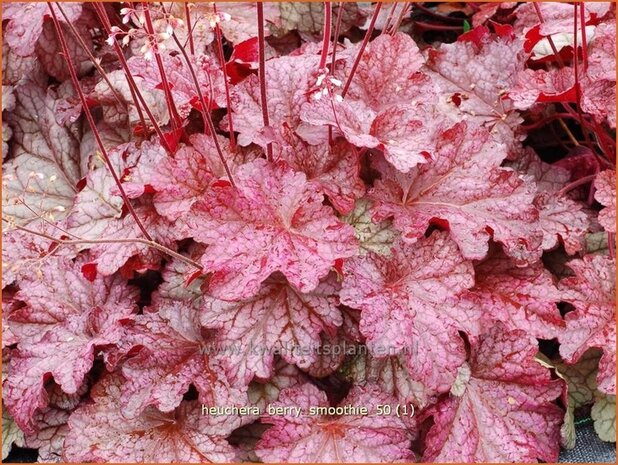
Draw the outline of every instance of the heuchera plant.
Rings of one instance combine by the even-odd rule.
[[[3,134],[2,251],[3,459],[14,445],[38,450],[39,461],[100,462],[387,462],[406,461],[507,462],[556,461],[561,447],[575,446],[575,420],[590,415],[601,439],[615,442],[615,249],[616,215],[615,4],[606,3],[375,3],[92,3],[3,3]]]

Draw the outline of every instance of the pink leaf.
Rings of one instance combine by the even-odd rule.
[[[571,171],[555,164],[551,165],[542,161],[532,149],[526,149],[511,166],[528,175],[536,182],[538,192],[533,203],[539,211],[539,220],[543,235],[542,250],[551,250],[557,247],[561,240],[567,253],[571,255],[581,250],[584,246],[584,239],[591,226],[590,215],[582,203],[574,200],[561,190],[567,185],[571,178]]]
[[[536,340],[522,331],[507,332],[499,325],[472,346],[469,362],[462,366],[450,396],[445,397],[425,412],[421,418],[433,417],[434,424],[427,433],[427,443],[423,461],[434,462],[532,462],[539,459],[549,462],[557,461],[559,449],[559,430],[564,412],[552,402],[562,393],[562,381],[551,381],[549,371],[533,359],[538,349]]]
[[[175,106],[181,118],[186,118],[190,112],[192,108],[201,109],[201,103],[189,68],[181,55],[173,56],[168,53],[162,53],[162,57],[165,73],[171,92]],[[215,59],[203,54],[193,57],[191,64],[200,85],[200,90],[209,110],[226,107],[225,94],[225,87],[223,73]],[[146,88],[159,94],[159,98],[165,101],[162,80],[156,60],[146,60],[140,57],[134,57],[129,60],[129,66],[133,74],[142,78]]]
[[[352,227],[341,222],[334,216],[331,209],[322,205],[322,196],[313,183],[307,182],[305,174],[292,172],[284,163],[270,164],[263,160],[256,160],[240,168],[236,174],[236,188],[229,185],[213,186],[195,206],[196,216],[188,219],[190,232],[196,239],[209,245],[201,259],[205,271],[212,273],[209,287],[214,296],[224,299],[236,299],[249,297],[257,293],[262,282],[273,272],[279,271],[303,293],[316,289],[320,279],[326,275],[337,259],[350,257],[356,252],[357,246]]]
[[[10,412],[23,430],[29,432],[33,431],[32,417],[36,410],[47,406],[47,396],[44,386],[46,380],[52,375],[64,392],[71,394],[78,390],[86,374],[92,366],[96,348],[117,343],[122,336],[123,332],[119,322],[133,314],[138,293],[117,277],[98,277],[92,282],[85,279],[81,272],[81,265],[65,259],[58,259],[43,265],[41,278],[32,277],[25,290],[15,296],[25,302],[26,306],[12,313],[10,317],[11,328],[18,335],[20,342],[10,365],[9,376],[5,385],[5,401]]]
[[[17,97],[16,109],[6,119],[13,129],[13,157],[3,165],[2,211],[5,216],[13,217],[17,223],[22,225],[39,220],[41,216],[57,220],[66,217],[73,204],[76,191],[76,185],[81,177],[79,162],[79,146],[75,136],[68,128],[58,125],[55,119],[57,96],[53,90],[48,91],[32,83],[21,85]]]
[[[418,47],[408,34],[397,33],[393,35],[383,34],[379,36],[368,45],[363,55],[346,97],[352,100],[362,101],[365,105],[377,113],[403,101],[411,101],[420,97],[418,83],[423,81],[422,75],[417,74],[424,65],[425,60]]]
[[[569,364],[576,362],[589,347],[598,347],[604,351],[599,366],[599,373],[597,377],[598,387],[601,391],[610,394],[615,394],[616,363],[615,290],[615,261],[606,256],[596,255],[587,255],[580,259],[568,262],[568,266],[574,271],[575,276],[567,278],[561,281],[559,287],[563,295],[561,299],[575,306],[575,310],[566,314],[566,329],[559,337],[561,354]]]
[[[141,231],[132,215],[128,215],[108,224],[104,231],[104,237],[100,238],[107,241],[99,243],[94,242],[90,249],[97,265],[97,270],[103,275],[112,275],[127,263],[131,258],[135,259],[135,263],[129,266],[128,275],[132,274],[133,270],[158,269],[161,259],[161,252],[145,243],[135,239],[143,239]],[[178,228],[173,223],[158,215],[151,206],[136,206],[135,211],[140,220],[153,239],[159,244],[172,249],[176,249],[175,240],[182,236]]]
[[[36,414],[37,432],[31,435],[26,436],[26,444],[28,448],[38,449],[38,462],[55,463],[62,462],[62,454],[65,437],[68,432],[68,427],[67,422],[70,414],[69,410],[58,408],[50,408]]]
[[[224,438],[239,424],[237,417],[202,415],[200,404],[196,401],[184,402],[171,413],[162,413],[150,406],[142,415],[132,419],[126,418],[120,410],[123,380],[120,375],[107,375],[94,387],[91,395],[93,403],[83,405],[72,414],[69,420],[69,432],[65,440],[64,453],[66,460],[74,462],[146,462],[167,463],[174,462],[197,463],[209,462],[216,463],[233,461],[234,451]]]
[[[376,384],[385,392],[391,395],[402,404],[410,403],[421,409],[434,402],[436,397],[435,391],[427,387],[415,376],[411,376],[405,354],[401,355],[378,358],[366,353],[360,352],[346,369],[347,376],[355,383],[360,385],[371,384]]]
[[[304,410],[300,417],[271,415],[266,416],[261,420],[274,426],[265,432],[256,447],[256,453],[264,462],[297,462],[332,463],[381,462],[407,461],[412,457],[409,448],[411,437],[401,419],[394,415],[376,416],[377,405],[395,405],[395,401],[376,388],[356,388],[340,403],[341,407],[348,405],[367,407],[369,415],[309,415],[310,407],[329,407],[325,393],[308,383],[301,386],[285,390],[273,406],[278,407],[297,407]]]
[[[363,195],[365,190],[364,185],[359,176],[360,168],[358,151],[351,145],[343,141],[339,141],[333,145],[328,144],[310,145],[306,143],[289,131],[283,133],[284,144],[275,144],[274,149],[275,159],[283,159],[296,171],[304,172],[307,176],[308,180],[316,182],[332,202],[339,212],[346,214],[351,212],[354,206],[354,202]]]
[[[242,395],[241,391],[232,388],[221,368],[222,357],[217,355],[212,335],[202,331],[199,322],[199,314],[196,310],[179,301],[162,301],[154,308],[149,308],[146,313],[137,317],[134,324],[128,332],[128,339],[133,347],[141,347],[140,351],[123,365],[122,372],[127,381],[123,386],[122,393],[123,415],[133,418],[141,414],[147,407],[152,406],[163,412],[171,412],[179,405],[192,383],[198,391],[200,403],[210,405],[233,405]]]
[[[532,261],[539,257],[542,234],[538,225],[538,212],[532,203],[534,196],[534,185],[524,181],[514,171],[499,167],[506,155],[505,147],[492,140],[487,130],[464,123],[459,123],[440,135],[439,146],[432,163],[419,166],[405,175],[398,173],[384,163],[377,163],[383,178],[375,183],[368,195],[374,203],[373,212],[374,220],[381,221],[393,215],[395,228],[402,232],[405,240],[415,242],[424,235],[427,228],[432,223],[447,224],[451,235],[466,258],[481,259],[487,254],[489,238],[502,243],[508,255],[522,261]]]
[[[336,97],[337,88],[333,88],[335,95],[314,93],[312,100],[303,106],[301,114],[303,121],[312,125],[330,125],[342,132],[349,142],[361,147],[378,148],[384,151],[386,159],[398,169],[405,172],[431,158],[433,147],[432,141],[434,134],[440,127],[442,118],[432,110],[434,95],[429,78],[420,71],[424,63],[424,59],[413,40],[407,34],[399,33],[392,36],[384,34],[369,44],[362,57],[345,99],[340,102]],[[342,78],[351,71],[351,61],[340,74]]]
[[[453,121],[465,120],[471,123],[485,126],[491,133],[494,139],[504,144],[511,150],[521,138],[519,126],[521,119],[507,95],[514,83],[516,74],[524,68],[525,58],[521,50],[521,41],[488,34],[481,38],[478,45],[468,41],[458,41],[451,44],[442,44],[438,50],[430,50],[427,65],[435,73],[431,74],[434,86],[438,87],[441,105],[449,110]]]
[[[207,296],[203,298],[202,315],[202,323],[205,327],[219,330],[217,338],[218,344],[224,351],[226,369],[232,380],[247,384],[255,376],[265,379],[271,376],[274,353],[280,353],[283,359],[306,369],[316,358],[313,352],[320,344],[320,331],[326,331],[334,334],[343,321],[337,306],[338,300],[336,296],[338,287],[335,279],[328,279],[320,284],[316,289],[308,293],[301,293],[281,277],[274,276],[265,282],[257,295],[240,301],[225,301]]]
[[[318,57],[307,55],[288,56],[272,59],[266,62],[265,78],[268,83],[267,90],[267,96],[270,125],[276,135],[285,125],[295,131],[300,123],[300,107],[307,101],[310,88],[316,83],[317,75]],[[264,127],[261,106],[259,81],[256,75],[252,75],[235,87],[232,96],[232,107],[235,132],[239,132],[238,143],[243,146],[255,143],[265,147],[264,139],[260,137]]]
[[[463,322],[476,316],[460,312],[455,314],[455,319],[444,310],[444,304],[458,293],[474,285],[472,264],[464,259],[453,241],[444,232],[435,232],[430,236],[413,245],[397,242],[390,258],[371,253],[363,257],[357,257],[347,262],[344,271],[344,279],[340,296],[342,303],[361,310],[360,330],[367,339],[367,344],[372,354],[380,358],[402,352],[406,357],[411,377],[436,391],[443,392],[449,389],[455,377],[457,369],[465,359],[463,343],[457,332]]]
[[[457,305],[462,305],[466,309],[473,309],[479,312],[488,329],[497,322],[501,322],[507,330],[522,330],[541,339],[552,339],[560,333],[564,325],[556,304],[560,299],[560,294],[553,281],[551,273],[544,268],[540,261],[525,267],[519,267],[513,260],[508,258],[498,249],[492,249],[486,259],[475,265],[476,282],[473,288],[461,294]]]
[[[562,68],[560,69],[547,71],[543,69],[536,70],[528,69],[522,70],[517,76],[517,82],[511,89],[508,96],[513,100],[515,107],[522,111],[531,108],[535,103],[563,102],[566,103],[577,102],[577,91],[573,71],[569,68]]]
[[[403,172],[407,172],[419,164],[430,160],[435,149],[436,134],[442,126],[442,117],[428,107],[415,102],[399,105],[393,105],[377,113],[357,101],[348,101],[338,102],[327,95],[303,107],[301,114],[304,122],[314,125],[331,125],[347,139],[350,143],[361,147],[382,149],[386,158],[394,167]],[[421,83],[429,82],[424,76]],[[431,125],[425,122],[431,120]]]
[[[608,232],[615,233],[616,231],[616,172],[613,170],[605,170],[597,175],[594,184],[596,190],[595,193],[595,199],[605,207],[606,207],[599,212],[599,222]]]
[[[31,55],[34,51],[36,43],[43,29],[44,20],[51,16],[49,9],[48,3],[11,3],[2,6],[2,20],[9,20],[5,30],[4,37],[8,45],[16,51],[21,56],[26,56]],[[69,21],[74,21],[78,19],[82,11],[82,3],[62,4],[63,10],[67,16]],[[56,15],[57,15],[60,21],[64,22],[64,18],[54,5]]]

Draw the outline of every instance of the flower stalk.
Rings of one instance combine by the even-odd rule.
[[[365,49],[373,32],[375,25],[377,19],[381,8],[383,3],[378,2],[375,7],[373,13],[370,23],[362,42],[358,53],[353,64],[352,68],[343,88],[341,95],[343,98],[346,95],[359,64]]]
[[[259,69],[260,92],[262,113],[263,119],[263,124],[267,129],[270,125],[267,102],[266,70],[265,65],[265,52],[264,19],[263,4],[257,1],[258,43]],[[268,142],[266,148],[266,153],[268,161],[273,161],[272,143]]]
[[[87,103],[86,98],[81,88],[67,44],[55,11],[50,3],[49,8],[57,34],[75,90],[79,97],[82,104],[82,107],[105,162],[119,190],[124,203],[137,224],[142,233],[147,240],[152,241],[152,238],[142,223],[134,209],[125,191],[106,150],[93,117]]]

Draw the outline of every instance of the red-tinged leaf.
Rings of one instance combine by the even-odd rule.
[[[143,239],[143,235],[132,215],[127,215],[122,218],[110,223],[104,231],[104,237],[98,238],[106,241],[89,245],[91,253],[97,266],[98,272],[105,276],[112,275],[124,265],[130,259],[137,256],[144,268],[157,269],[161,261],[162,252],[143,242],[132,239]],[[151,206],[136,206],[135,211],[146,230],[158,244],[171,249],[176,249],[176,240],[182,237],[179,227],[175,224],[158,215]]]
[[[117,186],[107,166],[103,165],[92,170],[87,174],[85,185],[75,197],[74,206],[66,221],[69,231],[76,236],[88,239],[97,239],[107,236],[108,228],[119,220],[122,215],[124,203],[118,191]],[[114,151],[109,154],[116,171],[121,172],[125,169],[125,164],[119,151]]]
[[[482,2],[484,3],[479,3],[475,13],[472,16],[472,26],[479,26],[494,17],[497,13],[501,13],[505,10],[511,10],[517,6],[517,2],[506,2],[494,3]],[[495,25],[494,21],[490,21],[490,23]]]
[[[369,44],[362,57],[345,99],[341,101],[330,93],[326,95],[314,93],[311,101],[303,106],[301,116],[304,122],[316,126],[330,125],[342,133],[349,142],[358,146],[383,150],[386,157],[397,169],[406,172],[420,163],[425,163],[432,155],[434,134],[444,119],[433,109],[434,95],[429,77],[420,71],[425,61],[414,41],[407,34],[399,33],[393,36],[384,34]],[[351,61],[337,75],[343,79],[350,72]]]
[[[195,150],[201,153],[208,161],[211,170],[216,177],[228,181],[227,173],[215,147],[212,137],[201,134],[195,134],[190,137],[190,141]],[[237,146],[233,152],[230,148],[229,140],[219,136],[218,141],[229,169],[233,175],[240,166],[262,156],[262,151],[254,146],[245,148]]]
[[[602,80],[615,81],[616,77],[615,71],[616,63],[615,57],[616,45],[615,39],[616,35],[616,25],[614,19],[610,19],[600,24],[595,28],[593,37],[589,44],[588,59],[586,73],[589,78],[593,81]]]
[[[538,24],[527,31],[525,35],[525,41],[523,45],[524,51],[527,53],[531,53],[534,48],[544,37],[540,32],[541,24]]]
[[[409,461],[413,457],[409,447],[412,438],[402,420],[395,415],[376,416],[377,405],[396,405],[396,400],[374,387],[354,388],[338,406],[367,407],[369,415],[311,415],[308,410],[312,407],[330,407],[326,394],[314,386],[308,383],[299,387],[288,389],[282,392],[274,406],[279,407],[299,407],[304,411],[298,418],[290,414],[282,416],[275,415],[263,417],[262,421],[274,426],[265,432],[256,447],[257,456],[265,462],[301,462],[330,463],[383,462]]]
[[[348,91],[346,99],[361,101],[375,112],[379,112],[404,101],[411,101],[420,97],[418,85],[423,82],[422,75],[417,74],[424,65],[425,60],[418,47],[408,34],[397,33],[393,35],[383,34],[379,36],[368,45],[364,52]],[[347,63],[347,68],[351,68],[351,63]]]
[[[5,39],[2,44],[3,61],[2,68],[2,83],[6,86],[15,86],[16,88],[25,83],[31,82],[40,86],[46,86],[48,82],[48,76],[42,68],[41,64],[35,55],[21,56],[15,52],[15,50],[8,46]]]
[[[15,296],[27,305],[9,315],[11,328],[19,338],[18,348],[11,361],[8,378],[5,384],[4,399],[9,410],[22,429],[27,432],[34,432],[33,416],[36,410],[46,406],[48,399],[43,383],[52,376],[65,393],[75,393],[79,388],[86,374],[92,366],[96,348],[117,343],[124,333],[118,322],[136,311],[137,291],[117,277],[98,277],[91,283],[82,276],[80,264],[62,258],[44,265],[39,278],[32,276],[27,286]]]
[[[72,207],[76,192],[75,187],[80,177],[78,141],[68,128],[58,125],[55,120],[56,95],[53,90],[46,91],[31,82],[20,86],[15,110],[5,117],[13,131],[12,148],[13,159],[3,164],[2,210],[5,217],[13,218],[16,223],[24,225],[44,217],[49,220],[63,219]]]
[[[588,67],[583,71],[580,67],[579,88],[576,83],[573,67],[562,67],[556,70],[526,70],[518,76],[518,83],[511,94],[518,108],[523,109],[528,108],[536,102],[579,102],[582,110],[590,114],[600,123],[608,122],[610,126],[615,127],[615,106],[607,102],[615,99],[615,60],[614,56],[615,44],[615,19],[611,17],[599,24],[599,19],[606,15],[609,3],[600,3],[593,6],[585,5],[585,15],[588,16],[586,31],[588,39]],[[557,49],[562,51],[574,48],[575,38],[573,32],[573,10],[566,5],[556,5],[555,9],[550,6],[549,19],[545,18],[544,22],[534,27],[533,30],[539,30],[543,39],[535,47],[535,53],[545,56],[553,56],[554,52],[547,36],[551,36],[552,42]],[[537,14],[528,7],[521,7],[518,11],[525,11],[523,23],[540,20],[530,17]],[[581,38],[577,38],[581,46]]]
[[[94,403],[82,405],[69,418],[69,431],[64,444],[64,459],[73,462],[106,462],[169,463],[173,462],[196,463],[219,463],[232,461],[235,455],[233,449],[225,439],[234,428],[240,425],[236,417],[202,415],[201,406],[197,401],[185,401],[172,412],[163,413],[150,406],[140,417],[129,419],[124,416],[121,409],[123,378],[119,375],[106,375],[93,389],[91,395]]]
[[[2,85],[2,112],[6,111],[13,111],[15,107],[16,100],[13,91],[13,87],[9,85]],[[2,121],[2,160],[4,161],[9,155],[9,147],[8,143],[12,137],[12,129],[6,121]]]
[[[33,54],[37,42],[42,32],[45,19],[51,16],[49,9],[51,5],[44,3],[9,3],[2,6],[2,20],[9,20],[4,30],[4,38],[9,46],[20,56],[28,56]],[[67,16],[69,21],[73,22],[77,20],[82,12],[82,3],[71,3],[62,5],[63,10]],[[58,10],[56,6],[53,6],[60,22],[64,22],[65,20]]]
[[[142,123],[133,99],[128,81],[123,70],[114,70],[106,74],[112,86],[121,97],[121,102],[118,102],[106,81],[102,80],[97,83],[93,95],[101,104],[104,121],[112,127],[122,126],[133,127]],[[169,115],[165,97],[161,90],[152,90],[144,83],[144,79],[137,75],[133,77],[147,105],[160,126],[169,123]],[[144,134],[149,134],[150,128],[139,128]]]
[[[259,46],[257,37],[252,38],[235,45],[229,60],[226,66],[228,73],[233,70],[240,74],[246,73],[243,78],[255,70],[259,59]],[[241,80],[235,80],[233,75],[231,76],[232,84],[237,84]]]
[[[574,11],[572,5],[550,2],[538,4],[543,20],[540,20],[535,7],[533,4],[520,4],[514,13],[517,18],[514,25],[514,29],[517,34],[527,31],[531,28],[537,26],[539,27],[539,34],[546,36],[559,33],[567,33],[572,34],[573,30],[573,19]],[[611,2],[592,2],[584,4],[584,9],[585,25],[592,25],[598,23],[598,20],[606,15],[610,9]]]
[[[311,355],[316,359],[305,368],[304,372],[315,378],[325,378],[334,374],[340,367],[346,358],[345,347],[345,339],[341,331],[338,331],[333,335],[323,332],[320,335],[320,344],[316,347]]]
[[[97,268],[96,263],[87,263],[83,265],[82,264],[81,270],[83,275],[88,281],[92,282],[96,279],[97,273]]]
[[[40,269],[43,263],[49,260],[53,261],[55,256],[63,256],[74,259],[79,250],[73,246],[60,247],[57,242],[40,236],[15,229],[3,231],[2,240],[2,285],[3,289],[14,283],[19,284],[22,279],[35,275],[40,275]],[[57,228],[47,223],[36,224],[35,231],[52,236],[59,233]]]
[[[203,154],[189,146],[184,146],[175,153],[174,158],[165,157],[155,165],[153,176],[146,181],[156,192],[153,201],[155,207],[160,214],[166,216],[170,221],[174,221],[188,213],[194,203],[201,198],[204,192],[214,179],[207,160]]]
[[[284,144],[274,144],[274,156],[276,160],[281,159],[286,161],[294,170],[305,173],[309,181],[317,183],[339,212],[345,214],[350,213],[353,209],[355,200],[361,197],[365,191],[364,185],[359,175],[360,167],[358,151],[351,145],[343,141],[339,141],[332,145],[328,144],[309,145],[289,131],[283,133]]]
[[[524,68],[525,58],[521,50],[521,41],[489,34],[482,37],[479,45],[466,41],[460,41],[450,44],[442,44],[437,51],[430,50],[427,65],[433,72],[431,76],[438,93],[442,107],[448,110],[454,123],[463,120],[485,126],[491,132],[492,137],[512,149],[522,137],[519,127],[522,121],[509,99],[504,97],[513,85],[516,74]]]
[[[400,171],[407,172],[420,163],[425,163],[432,158],[436,143],[436,135],[442,127],[444,118],[427,106],[413,102],[389,107],[377,114],[357,101],[349,101],[338,102],[327,97],[323,97],[304,106],[301,113],[304,121],[313,125],[331,125],[351,143],[359,147],[376,148],[383,151],[387,160]],[[426,76],[420,75],[422,83],[428,83]]]
[[[62,462],[62,453],[64,440],[68,431],[68,427],[67,422],[70,415],[69,411],[64,409],[52,407],[36,414],[36,433],[26,436],[26,447],[34,449],[38,449],[38,461],[46,463],[58,463]]]
[[[273,59],[266,61],[265,79],[268,84],[266,95],[268,106],[270,127],[274,130],[275,136],[285,125],[295,131],[300,123],[300,108],[308,99],[309,90],[314,86],[317,79],[318,58],[310,55],[299,56],[287,56]],[[239,133],[237,141],[240,145],[245,146],[254,143],[265,147],[265,141],[262,135],[264,128],[261,104],[259,80],[257,76],[252,75],[235,87],[232,96],[232,106],[234,126],[234,130]]]
[[[556,302],[560,301],[560,295],[550,272],[546,270],[540,261],[522,268],[497,249],[493,249],[486,259],[475,265],[475,284],[473,288],[462,293],[459,297],[457,305],[479,312],[484,328],[489,328],[496,322],[501,322],[507,330],[522,330],[540,339],[551,339],[557,336],[564,327],[564,322],[558,310]]]
[[[353,256],[357,248],[353,228],[339,221],[329,207],[322,205],[323,196],[313,183],[307,182],[305,174],[292,172],[284,163],[270,164],[263,160],[256,160],[238,169],[235,176],[236,188],[229,186],[213,186],[195,206],[195,216],[187,219],[189,233],[197,240],[209,245],[201,259],[205,272],[212,272],[209,288],[214,296],[225,300],[246,298],[257,294],[263,281],[273,272],[280,271],[300,292],[307,292],[316,288],[320,279],[324,277],[337,259]]]
[[[543,235],[542,250],[551,250],[557,247],[561,240],[567,253],[572,255],[584,248],[585,237],[591,226],[590,214],[581,202],[575,201],[566,194],[560,192],[568,183],[571,178],[570,170],[555,164],[551,165],[543,162],[532,149],[526,149],[511,166],[531,177],[537,185],[538,192],[533,203],[539,211],[539,220]]]
[[[582,97],[581,106],[584,111],[592,115],[599,124],[607,122],[614,130],[616,126],[616,107],[613,103],[616,95],[616,62],[615,58],[616,52],[616,28],[615,19],[610,16],[606,21],[598,25],[594,31],[594,35],[589,43],[588,58],[588,66],[585,71],[586,76],[582,80]]]
[[[422,237],[430,224],[435,224],[436,220],[446,222],[451,235],[466,258],[481,259],[487,254],[489,239],[502,243],[507,254],[520,261],[533,261],[539,257],[542,234],[538,224],[538,212],[532,203],[535,192],[534,184],[521,179],[514,171],[499,167],[506,155],[505,147],[493,140],[487,130],[464,123],[459,123],[440,135],[438,148],[432,163],[421,165],[405,175],[397,172],[382,162],[377,164],[382,177],[369,192],[369,197],[374,204],[372,208],[374,221],[381,221],[392,216],[394,228],[402,232],[404,240],[414,242]]]
[[[175,107],[181,118],[186,118],[194,106],[193,103],[198,103],[201,109],[201,101],[189,68],[181,55],[173,56],[168,53],[162,53],[161,55],[168,84],[170,88]],[[204,54],[200,54],[192,58],[191,64],[199,82],[201,92],[209,109],[222,108],[226,107],[224,76],[216,60]],[[146,88],[156,92],[160,99],[166,100],[160,72],[156,60],[147,60],[140,57],[133,57],[128,62],[133,75],[141,77]]]
[[[531,107],[536,103],[565,102],[577,102],[577,91],[572,70],[568,68],[547,71],[542,69],[538,70],[526,69],[520,72],[517,76],[517,82],[511,89],[508,96],[513,100],[515,107],[521,110],[525,110]]]
[[[161,274],[163,280],[152,297],[153,303],[156,303],[158,299],[182,301],[186,305],[192,305],[197,309],[201,301],[202,294],[201,287],[204,282],[204,275],[192,265],[184,261],[174,258],[167,263]],[[203,253],[204,247],[198,244],[193,244],[189,249],[187,255],[194,260],[198,260]]]
[[[66,60],[62,57],[64,53],[57,36],[56,28],[51,20],[44,23],[35,49],[37,57],[46,72],[60,82],[67,81],[71,79]],[[86,19],[85,14],[71,22],[73,26],[80,36],[88,51],[85,51],[80,42],[76,40],[70,28],[64,21],[64,17],[56,9],[56,14],[60,22],[68,52],[74,64],[77,75],[82,77],[92,70],[93,66],[89,58],[88,52],[94,52],[94,47],[90,30],[93,21]],[[81,103],[77,97],[76,103],[77,117],[81,112]],[[61,4],[64,12],[66,13],[65,5]],[[76,9],[72,5],[68,5],[71,10]],[[49,7],[46,12],[49,13]]]
[[[153,203],[158,213],[166,217],[171,221],[175,221],[189,213],[193,204],[201,199],[207,189],[216,182],[218,178],[227,177],[226,173],[211,137],[201,134],[192,135],[190,139],[192,145],[182,145],[172,157],[166,154],[160,146],[142,144],[142,156],[137,166],[131,173],[131,185],[137,185],[150,186],[155,192]],[[229,168],[233,174],[239,166],[255,157],[255,152],[248,149],[239,149],[233,153],[230,149],[228,139],[217,136],[219,144]]]
[[[100,120],[97,124],[97,129],[102,142],[108,153],[112,162],[116,162],[116,160],[129,159],[133,161],[131,156],[127,157],[123,152],[123,148],[127,148],[131,144],[127,144],[131,136],[130,128],[119,126],[111,126]],[[82,136],[80,143],[80,164],[82,173],[86,173],[91,169],[103,166],[105,162],[99,154],[100,149],[91,129],[86,127]],[[117,165],[116,169],[122,172],[126,167],[126,163]],[[114,154],[117,150],[119,158],[115,160]]]
[[[163,412],[170,412],[179,406],[191,384],[198,390],[200,402],[209,406],[224,405],[235,405],[244,401],[241,390],[232,387],[221,367],[222,356],[217,354],[213,339],[208,332],[202,331],[197,310],[180,301],[159,301],[158,305],[137,317],[127,336],[133,347],[138,346],[142,347],[138,354],[123,364],[122,372],[127,381],[122,388],[122,413],[128,417],[135,418],[151,405]]]
[[[489,21],[495,33],[501,38],[506,38],[514,41],[515,36],[513,32],[513,27],[508,24],[501,24],[493,21]]]
[[[272,376],[267,380],[260,380],[256,379],[252,381],[248,388],[248,393],[249,403],[253,406],[259,407],[261,411],[265,411],[269,404],[275,401],[279,398],[280,393],[284,390],[307,382],[307,378],[294,364],[287,364],[284,360],[280,359],[274,365]]]
[[[280,27],[273,27],[273,34],[277,36],[281,36],[295,30],[302,38],[308,42],[316,42],[322,38],[324,23],[324,4],[316,2],[314,3],[304,2],[278,2],[280,13]],[[341,13],[340,32],[345,35],[353,26],[361,27],[366,19],[366,15],[356,2],[342,3],[343,10]],[[339,13],[339,6],[333,5],[332,19],[334,28],[335,19]]]
[[[202,2],[196,3],[195,11],[198,16],[196,19],[200,19],[200,23],[204,23],[204,17],[211,21],[217,21],[226,39],[234,45],[258,36],[256,17],[257,13],[255,4],[243,2],[225,2],[225,4],[215,5],[219,15],[228,15],[229,19],[220,22],[215,19],[213,4]],[[265,24],[279,24],[279,5],[276,3],[265,2],[263,6]],[[268,26],[265,30],[265,35],[269,34]]]
[[[13,333],[9,325],[8,319],[11,314],[22,306],[22,303],[14,299],[14,292],[3,290],[2,293],[2,349],[15,344],[19,341],[18,337]],[[8,364],[8,358],[5,362],[5,368]],[[4,380],[6,369],[3,372],[3,380]]]
[[[171,130],[167,132],[163,133],[163,141],[170,149],[172,153],[176,152],[179,143],[184,134],[184,128],[180,128],[176,130]]]
[[[600,361],[597,379],[599,391],[609,394],[615,394],[616,367],[615,284],[615,261],[606,256],[598,255],[586,255],[580,260],[573,260],[567,263],[576,276],[563,279],[559,284],[559,288],[562,292],[562,300],[574,305],[575,310],[566,314],[566,330],[559,336],[561,356],[569,363],[575,363],[589,347],[597,347],[603,350],[603,356]]]
[[[334,334],[342,322],[341,314],[337,307],[338,301],[336,294],[338,289],[337,282],[332,276],[309,293],[301,293],[281,277],[274,276],[265,282],[257,295],[244,300],[234,301],[224,301],[208,296],[203,297],[201,322],[203,326],[217,330],[217,343],[226,355],[224,363],[232,382],[249,383],[254,375],[265,380],[271,376],[274,355],[278,353],[283,359],[304,369],[308,368],[317,358],[314,352],[320,345],[320,332],[325,331]]]
[[[597,175],[594,183],[595,191],[595,199],[605,207],[599,213],[598,219],[600,224],[604,227],[606,231],[614,233],[616,232],[616,172],[613,170],[605,170]]]
[[[607,123],[611,128],[616,129],[616,109],[615,105],[611,105],[612,98],[615,102],[616,90],[616,81],[600,80],[598,81],[588,81],[582,86],[583,90],[582,92],[581,107],[583,111],[593,116],[596,121],[600,124]]]
[[[561,240],[567,253],[571,255],[583,249],[583,245],[585,236],[591,225],[591,219],[583,204],[573,200],[564,195],[559,195],[556,193],[545,192],[538,194],[534,202],[539,211],[540,219],[539,217],[540,225],[543,231],[543,242],[542,246],[543,250],[553,250],[558,244],[559,239]]]
[[[427,434],[423,462],[534,462],[538,460],[553,462],[557,460],[559,449],[559,430],[564,412],[552,402],[562,394],[562,381],[551,380],[549,371],[534,360],[537,349],[536,339],[522,331],[506,332],[499,324],[472,346],[469,362],[462,366],[450,396],[444,397],[435,405],[426,410],[421,418],[433,417],[433,424]]]
[[[444,232],[435,232],[428,238],[423,239],[412,245],[398,241],[393,248],[391,258],[371,253],[363,257],[356,257],[347,261],[344,270],[345,275],[340,294],[341,303],[361,310],[360,331],[367,339],[367,344],[372,354],[378,358],[402,352],[406,357],[411,378],[438,392],[447,392],[455,378],[457,369],[465,360],[464,344],[457,332],[473,322],[475,315],[460,311],[451,314],[446,304],[451,297],[473,286],[474,280],[472,264],[464,259],[453,241]]]
[[[458,42],[469,42],[475,45],[480,48],[483,44],[487,37],[489,33],[489,29],[485,26],[478,26],[467,32],[463,34],[458,37]]]

